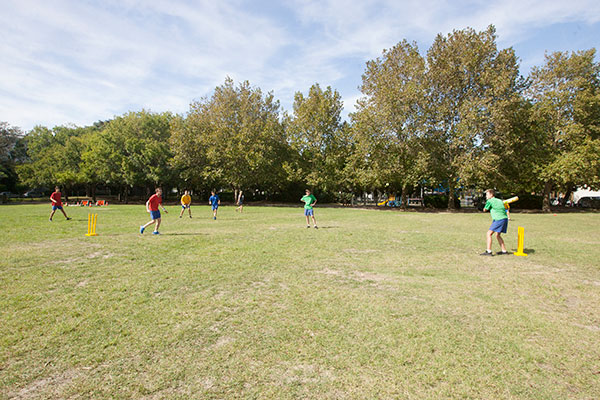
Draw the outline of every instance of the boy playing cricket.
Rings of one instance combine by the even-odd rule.
[[[236,211],[238,211],[241,213],[243,212],[243,208],[244,198],[243,192],[240,190],[237,201],[238,208],[237,206]]]
[[[67,215],[64,210],[62,205],[60,188],[56,185],[55,190],[52,194],[51,193],[50,199],[52,203],[52,209],[49,220],[51,223],[53,219],[53,217],[57,209],[61,211],[67,220],[72,220]]]
[[[179,218],[182,218],[182,214],[183,215],[185,210],[188,209],[189,213],[189,217],[192,218],[191,209],[191,197],[188,190],[185,190],[184,194],[181,198],[181,203],[182,209]]]
[[[312,195],[310,190],[306,188],[305,195],[300,200],[305,203],[304,210],[304,214],[306,218],[307,228],[310,228],[310,221],[309,217],[311,217],[313,222],[314,228],[318,230],[318,227],[314,216],[314,212],[313,208],[317,201],[316,196]]]
[[[495,232],[498,241],[501,247],[501,251],[496,253],[499,255],[504,255],[508,254],[505,244],[501,236],[501,233],[507,233],[508,219],[504,203],[502,200],[495,197],[495,192],[492,188],[485,191],[487,200],[483,211],[490,211],[492,219],[492,223],[487,233],[487,247],[486,252],[480,254],[484,256],[492,256],[492,238]]]
[[[209,204],[211,205],[213,213],[213,219],[216,220],[217,218],[217,213],[220,202],[219,196],[216,193],[214,189],[212,192],[211,190],[211,196],[209,199]]]
[[[168,213],[166,209],[162,205],[162,192],[161,188],[156,188],[155,194],[150,197],[146,204],[147,213],[149,212],[152,220],[144,225],[140,227],[140,234],[143,234],[146,227],[156,223],[153,233],[155,235],[159,235],[159,229],[161,222],[161,214],[158,208],[160,206],[165,213]]]

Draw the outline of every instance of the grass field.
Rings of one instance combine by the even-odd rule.
[[[316,208],[320,230],[306,229],[301,208],[248,207],[242,216],[231,207],[221,207],[219,220],[212,221],[208,207],[193,207],[194,218],[177,219],[179,208],[169,207],[159,236],[138,233],[139,225],[149,220],[143,206],[112,206],[98,209],[98,237],[85,237],[88,209],[67,208],[74,220],[66,221],[58,213],[50,224],[48,205],[0,206],[0,398],[131,398],[368,399],[405,398],[600,399],[600,214],[514,214],[506,240],[509,249],[516,249],[517,226],[525,226],[525,247],[530,257],[506,256],[480,257],[490,219],[488,214],[452,214]]]

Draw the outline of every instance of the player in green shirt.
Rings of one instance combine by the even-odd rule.
[[[306,189],[305,194],[300,200],[305,203],[304,210],[304,215],[306,216],[307,228],[310,228],[310,221],[309,217],[312,217],[313,224],[315,229],[318,229],[314,214],[313,206],[318,202],[315,196],[310,193],[312,192],[308,189]]]
[[[486,252],[482,253],[483,256],[492,256],[492,237],[495,232],[498,241],[501,247],[501,251],[496,253],[499,255],[504,255],[508,254],[505,244],[501,236],[501,233],[507,233],[508,219],[506,209],[502,200],[495,197],[495,191],[489,188],[486,192],[487,201],[484,207],[484,211],[490,211],[492,219],[492,223],[487,233],[487,247]]]

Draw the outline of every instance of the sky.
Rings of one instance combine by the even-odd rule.
[[[291,111],[294,92],[306,92],[315,83],[338,90],[344,101],[344,119],[354,109],[365,64],[404,39],[416,43],[424,55],[436,36],[469,27],[481,31],[492,23],[497,30],[499,48],[513,47],[520,60],[520,72],[526,76],[533,66],[542,66],[545,52],[582,50],[600,46],[600,0],[487,0],[284,0],[278,1],[246,0],[0,0],[0,120],[27,131],[36,126],[87,125],[132,111],[146,110],[186,114],[191,102],[211,95],[215,87],[224,83],[227,75],[237,82],[248,81],[265,92],[272,91],[284,110]]]

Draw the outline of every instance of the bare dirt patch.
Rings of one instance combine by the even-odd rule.
[[[45,397],[60,398],[60,394],[64,392],[66,388],[71,385],[74,380],[83,377],[84,372],[78,369],[69,369],[58,374],[51,376],[40,378],[31,382],[16,392],[9,393],[8,398],[27,399],[31,399]]]

